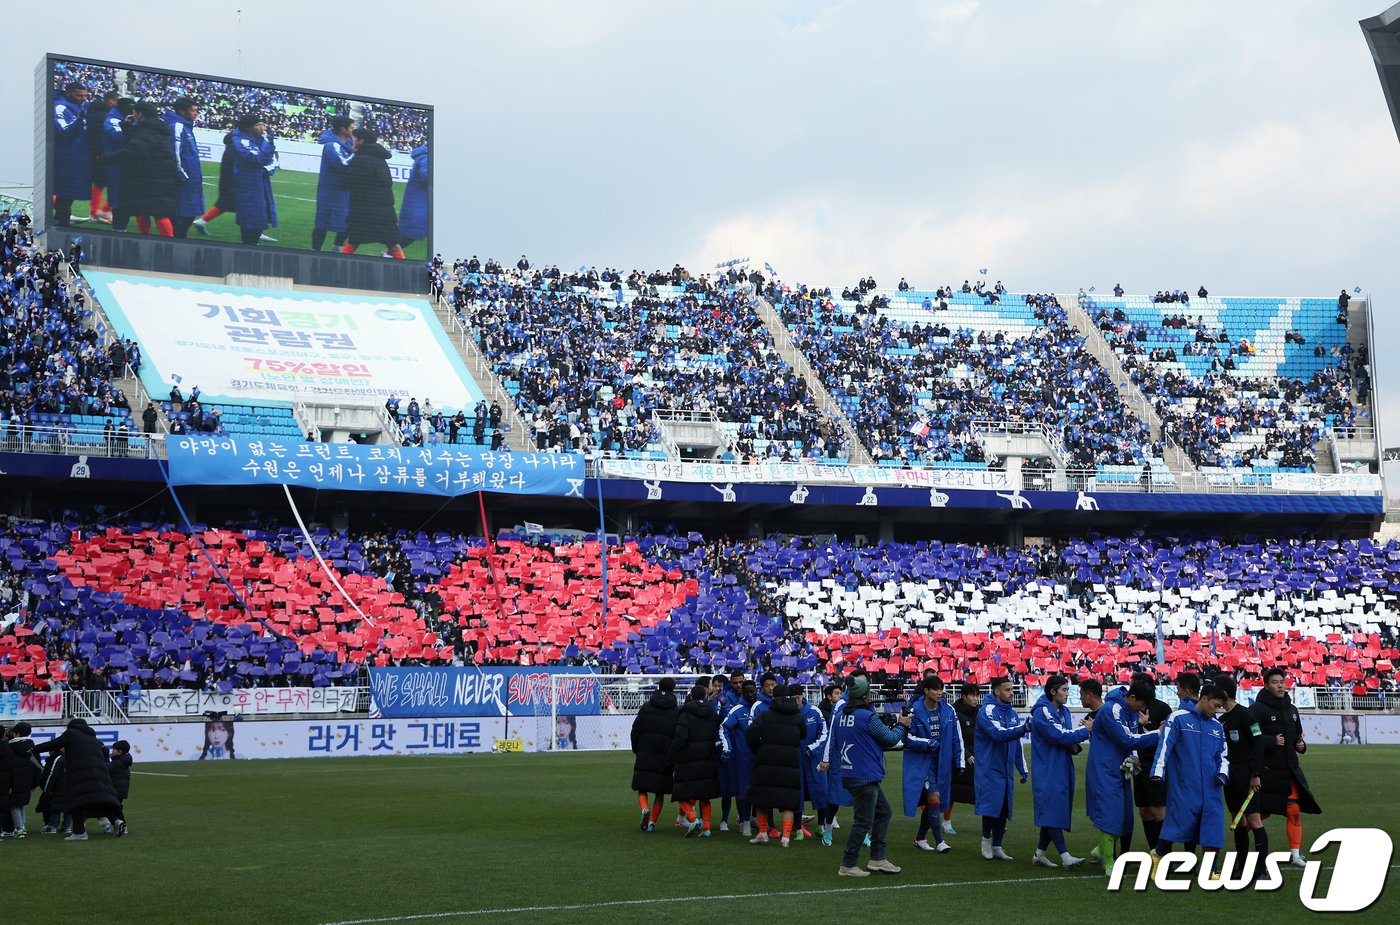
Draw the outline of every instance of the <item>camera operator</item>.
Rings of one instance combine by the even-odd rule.
[[[864,878],[871,872],[898,874],[902,869],[885,859],[886,835],[893,812],[881,788],[885,773],[883,752],[901,743],[912,721],[910,714],[876,714],[871,708],[870,684],[865,676],[855,675],[847,680],[847,702],[840,710],[836,723],[835,743],[838,765],[838,774],[853,800],[854,820],[838,875]],[[870,859],[866,869],[859,868],[859,854],[868,833],[870,840]]]

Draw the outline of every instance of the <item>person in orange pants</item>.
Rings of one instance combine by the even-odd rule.
[[[640,826],[642,832],[654,832],[664,804],[664,796],[672,792],[672,774],[667,759],[675,734],[678,717],[674,678],[667,677],[660,680],[658,688],[640,709],[631,730],[631,747],[635,756],[632,789],[637,793],[641,816]],[[654,796],[653,800],[648,799],[649,794]]]
[[[672,796],[678,801],[686,823],[686,837],[699,836],[709,838],[711,831],[711,801],[720,796],[718,752],[719,718],[710,701],[713,695],[709,685],[700,680],[692,688],[677,720],[674,737],[667,756],[667,764],[673,768]]]
[[[1302,813],[1320,814],[1321,810],[1309,787],[1298,758],[1307,750],[1298,712],[1287,692],[1288,678],[1284,668],[1276,666],[1266,670],[1263,675],[1265,687],[1256,698],[1252,709],[1265,744],[1260,788],[1254,804],[1263,819],[1280,812],[1285,814],[1291,866],[1304,867],[1307,859],[1302,855]]]

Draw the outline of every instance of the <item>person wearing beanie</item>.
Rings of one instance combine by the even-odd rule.
[[[1080,867],[1086,859],[1070,854],[1063,833],[1071,828],[1075,786],[1074,755],[1078,754],[1091,734],[1092,720],[1087,719],[1077,728],[1066,705],[1069,691],[1069,678],[1058,674],[1047,679],[1043,694],[1032,709],[1031,719],[1033,795],[1034,801],[1033,824],[1041,830],[1032,863],[1037,866],[1052,867],[1060,866],[1046,856],[1046,850],[1052,842],[1060,856],[1060,863],[1067,868]]]
[[[666,676],[659,681],[658,688],[639,710],[631,729],[631,749],[635,755],[632,788],[637,793],[641,816],[640,827],[642,832],[654,832],[664,804],[664,796],[672,792],[672,776],[667,761],[679,718],[674,679]],[[648,801],[648,794],[654,795],[653,801]]]
[[[667,765],[673,768],[672,797],[678,802],[687,822],[686,838],[698,835],[707,838],[711,836],[711,801],[720,795],[719,767],[716,754],[720,722],[711,703],[710,686],[702,681],[694,685],[681,709],[667,758]]]

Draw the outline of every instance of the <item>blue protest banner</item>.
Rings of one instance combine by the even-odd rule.
[[[590,677],[571,677],[561,680],[556,676],[576,673],[577,669],[554,667],[494,667],[416,666],[369,668],[372,695],[371,716],[393,717],[549,716],[552,702],[558,697],[557,713],[561,715],[598,715],[601,710],[602,690],[598,679]]]

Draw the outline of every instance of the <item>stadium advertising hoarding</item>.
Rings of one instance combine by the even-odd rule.
[[[48,73],[46,181],[53,225],[97,233],[149,234],[250,246],[308,250],[337,250],[349,240],[361,254],[377,258],[386,253],[422,262],[430,254],[432,107],[341,92],[310,90],[51,54],[45,59]]]
[[[372,716],[394,717],[545,716],[555,713],[567,715],[596,715],[602,710],[603,688],[596,679],[569,677],[555,681],[555,675],[568,674],[576,669],[551,667],[510,668],[445,667],[423,666],[370,668]]]
[[[89,271],[83,274],[120,336],[135,339],[143,355],[140,374],[150,396],[162,398],[176,385],[187,395],[197,385],[205,402],[328,404],[346,406],[379,406],[390,397],[417,398],[446,413],[472,410],[483,394],[448,340],[429,303],[421,299],[256,289]]]

